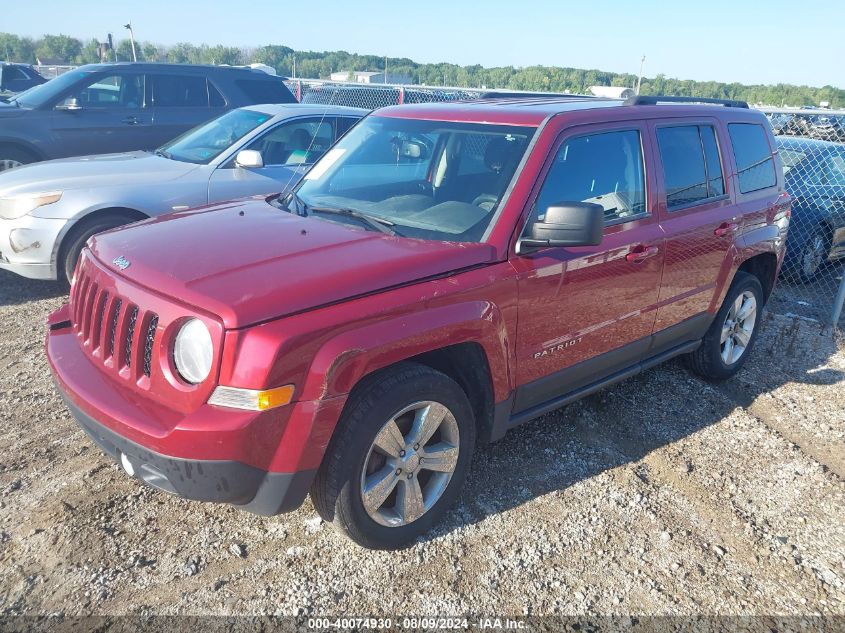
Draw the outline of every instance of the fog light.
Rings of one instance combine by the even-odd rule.
[[[34,237],[33,231],[26,229],[13,229],[9,235],[10,246],[15,253],[20,253],[31,248],[40,249],[40,243]]]
[[[120,458],[120,462],[123,468],[128,475],[133,476],[135,475],[134,467],[129,460],[125,453],[121,453]]]

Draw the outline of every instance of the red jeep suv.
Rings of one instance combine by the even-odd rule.
[[[436,524],[459,494],[476,442],[499,440],[508,429],[677,355],[685,355],[693,371],[712,379],[727,379],[746,362],[782,261],[790,209],[772,133],[764,115],[739,102],[687,103],[679,99],[638,97],[628,100],[547,98],[411,105],[381,109],[361,121],[316,163],[292,193],[279,197],[235,201],[150,220],[93,237],[78,263],[69,303],[50,316],[46,351],[59,388],[78,423],[126,472],[160,489],[194,500],[226,502],[266,516],[296,509],[309,492],[319,514],[366,548],[395,548],[407,544]]]

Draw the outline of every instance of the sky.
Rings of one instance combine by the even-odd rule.
[[[748,83],[788,83],[845,88],[845,21],[830,1],[804,0],[661,2],[657,0],[556,2],[552,0],[424,1],[340,0],[242,0],[236,3],[213,0],[76,0],[69,4],[40,0],[7,3],[0,15],[0,31],[31,36],[62,33],[87,40],[111,32],[118,38],[126,35],[122,25],[131,20],[137,39],[163,44],[184,42],[253,47],[277,43],[299,50],[335,50],[410,58],[417,62],[520,66],[549,65],[638,73],[641,57],[645,55],[644,75]]]

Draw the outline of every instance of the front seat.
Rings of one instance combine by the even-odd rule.
[[[485,180],[482,190],[486,191],[474,199],[472,204],[490,212],[495,208],[511,174],[511,166],[520,156],[518,140],[509,140],[505,137],[494,137],[489,141],[485,150],[484,161],[487,168],[491,173],[485,175]]]
[[[293,131],[287,145],[287,147],[290,152],[285,161],[285,165],[299,165],[307,162],[308,157],[311,144],[311,136],[304,128],[300,128]]]

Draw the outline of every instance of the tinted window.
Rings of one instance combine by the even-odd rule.
[[[334,119],[290,121],[277,126],[251,143],[247,149],[260,151],[265,165],[296,165],[313,163],[330,147],[334,139]]]
[[[24,80],[24,81],[29,79],[28,75],[21,69],[17,67],[9,66],[2,69],[2,76],[4,81],[20,80]]]
[[[733,151],[737,164],[740,192],[745,193],[773,186],[777,183],[774,161],[764,128],[760,125],[754,124],[728,124],[729,133],[733,147]]]
[[[200,76],[164,75],[153,75],[151,79],[153,84],[153,103],[155,107],[207,107],[209,102],[206,78]]]
[[[292,103],[296,100],[280,79],[278,80],[239,80],[235,81],[235,85],[244,92],[247,98],[250,102],[255,104],[268,103]]]
[[[710,197],[720,196],[724,194],[725,190],[721,159],[715,133],[715,129],[710,126],[699,126],[699,131],[706,161],[708,184],[708,193]]]
[[[139,108],[144,106],[144,76],[139,74],[121,74],[123,75],[100,76],[90,81],[80,90],[73,92],[65,101],[76,99],[79,105],[85,108]]]
[[[225,107],[225,100],[217,88],[209,81],[207,85],[208,88],[209,104],[212,107]]]
[[[691,204],[708,198],[706,167],[702,145],[697,125],[659,128],[657,134],[659,148],[664,174],[668,209],[672,209]]]
[[[625,130],[582,136],[567,140],[560,148],[535,203],[534,217],[542,216],[548,206],[562,202],[583,201],[599,204],[605,208],[605,221],[610,222],[646,213],[644,174],[640,135],[636,130]]]

